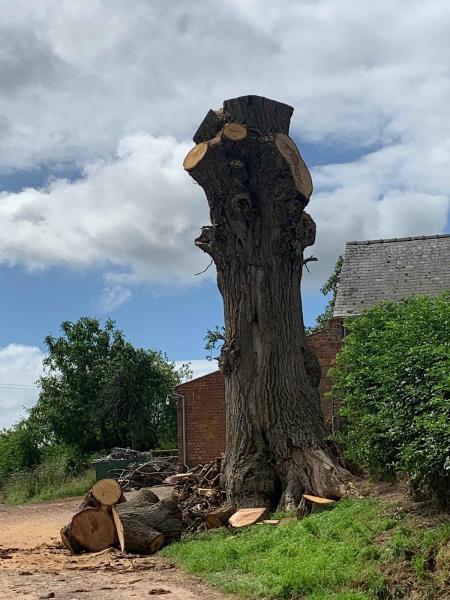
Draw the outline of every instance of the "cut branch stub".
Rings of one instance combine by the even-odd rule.
[[[246,125],[241,124],[237,123],[229,123],[222,129],[222,136],[230,140],[235,141],[239,141],[246,138],[247,134],[247,129]]]
[[[196,132],[193,137],[194,144],[198,144],[201,142],[209,140],[215,137],[222,128],[224,123],[222,109],[215,111],[210,109]]]
[[[204,157],[208,150],[208,142],[201,142],[192,148],[188,153],[185,158],[183,162],[183,166],[186,171],[192,170]]]
[[[316,236],[316,225],[314,221],[311,216],[307,213],[303,211],[302,218],[300,224],[302,230],[301,232],[303,249],[314,244]]]
[[[312,194],[313,188],[311,176],[307,167],[303,160],[295,143],[288,135],[278,133],[275,137],[275,143],[279,151],[288,163],[299,194],[304,197],[306,204]]]

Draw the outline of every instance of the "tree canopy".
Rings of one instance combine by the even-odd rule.
[[[49,443],[63,443],[87,453],[116,445],[130,446],[139,449],[175,443],[176,409],[172,400],[173,392],[186,369],[179,371],[161,352],[136,348],[126,340],[122,331],[117,329],[113,321],[107,320],[103,327],[97,319],[84,317],[75,322],[65,321],[61,324],[61,334],[58,338],[51,335],[44,338],[48,353],[44,361],[45,374],[39,380],[41,390],[37,404],[30,410],[30,420],[41,439]]]

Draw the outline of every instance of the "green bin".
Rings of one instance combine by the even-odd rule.
[[[103,460],[94,461],[93,464],[96,474],[96,480],[111,478],[118,478],[121,469],[126,469],[130,465],[137,462],[136,460],[128,459],[112,459],[114,460],[102,461]]]

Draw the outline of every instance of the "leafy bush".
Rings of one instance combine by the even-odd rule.
[[[343,401],[342,414],[345,418],[345,426],[340,438],[348,457],[377,474],[406,473],[410,478],[414,488],[430,491],[443,503],[450,505],[450,294],[446,293],[437,298],[415,297],[400,303],[386,303],[373,307],[363,315],[347,322],[348,334],[331,372],[334,383],[332,394]]]

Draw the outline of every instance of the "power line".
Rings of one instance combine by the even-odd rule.
[[[25,384],[5,383],[0,383],[0,388],[17,389],[26,389],[24,390],[31,389],[39,389],[39,386],[35,384]]]

